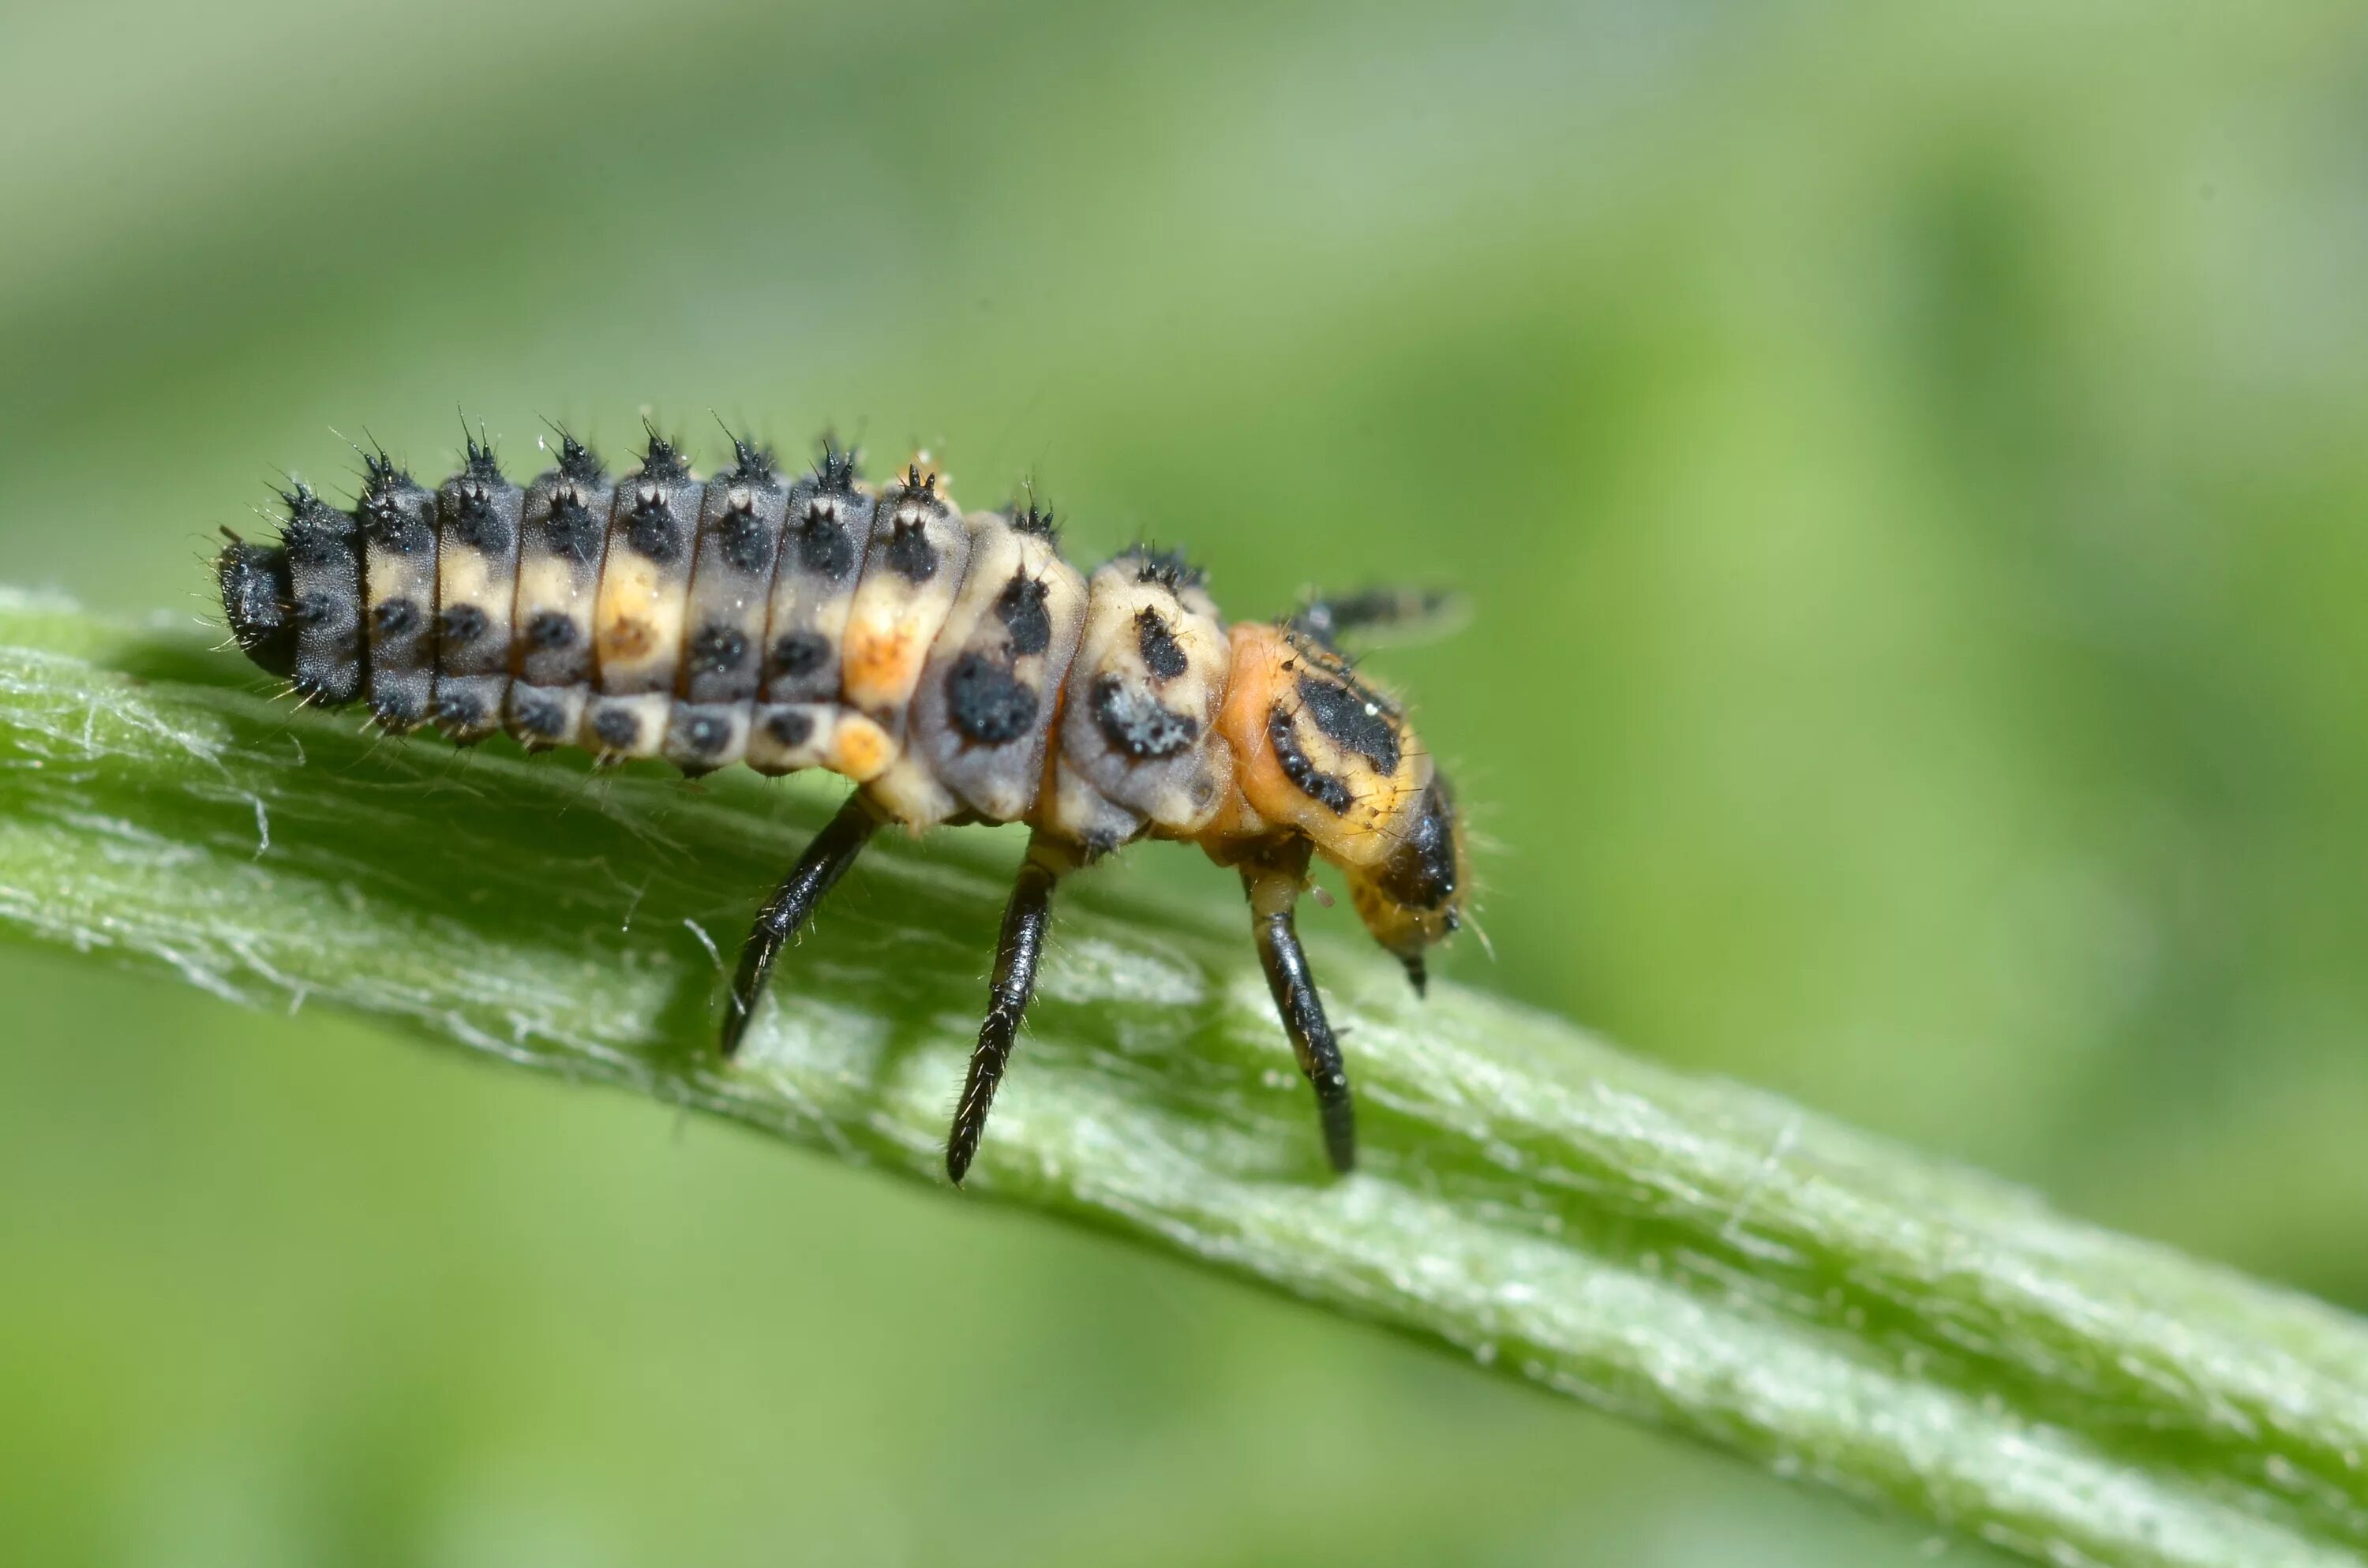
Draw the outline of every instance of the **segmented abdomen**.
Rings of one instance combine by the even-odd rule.
[[[349,516],[298,486],[279,546],[234,542],[219,562],[226,611],[242,647],[312,701],[361,701],[392,731],[431,722],[464,744],[504,730],[532,749],[577,744],[609,761],[657,755],[695,774],[740,762],[768,775],[823,767],[863,784],[886,812],[918,828],[963,814],[995,822],[1028,820],[1097,852],[1152,830],[1185,835],[1210,819],[1226,788],[1232,756],[1216,726],[1231,656],[1224,630],[1196,576],[1178,558],[1133,550],[1086,578],[1060,556],[1048,517],[1033,509],[962,515],[918,466],[875,494],[858,483],[851,458],[834,450],[795,481],[745,441],[732,468],[700,483],[673,447],[654,438],[639,469],[611,483],[589,450],[564,437],[557,466],[520,489],[474,441],[462,470],[431,493],[378,454],[367,459],[367,489]]]

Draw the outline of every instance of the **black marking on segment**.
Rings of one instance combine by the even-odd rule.
[[[1286,778],[1303,793],[1338,814],[1345,814],[1353,800],[1344,780],[1317,767],[1301,746],[1292,715],[1279,704],[1270,707],[1267,726],[1269,740]]]
[[[296,654],[296,626],[287,551],[243,541],[233,537],[217,562],[217,574],[228,625],[243,652],[265,672],[284,677],[292,672]]]
[[[783,709],[768,715],[766,725],[768,733],[775,742],[786,748],[797,748],[804,745],[811,740],[814,725],[811,713]]]
[[[710,714],[702,714],[690,719],[685,726],[685,737],[690,750],[702,756],[712,756],[723,751],[732,737],[732,725],[727,719]]]
[[[375,629],[381,637],[399,637],[410,634],[418,627],[421,619],[418,607],[409,598],[394,598],[381,602],[371,608],[370,615]]]
[[[772,540],[755,511],[753,499],[748,499],[727,514],[717,532],[724,562],[736,572],[751,575],[764,573],[772,559]]]
[[[1019,1026],[1031,997],[1050,922],[1051,897],[1057,879],[1055,873],[1031,859],[1022,865],[1005,914],[990,994],[990,1002],[971,1062],[947,1145],[947,1170],[951,1179],[959,1186],[972,1164],[981,1142],[992,1100],[1006,1069]]]
[[[463,730],[474,728],[485,719],[484,703],[477,697],[461,693],[439,692],[437,700],[438,718],[444,723]]]
[[[441,497],[446,513],[441,525],[450,528],[451,540],[489,554],[505,555],[511,548],[511,533],[507,517],[493,504],[495,494],[511,490],[490,443],[468,434],[464,426],[465,460],[462,472],[445,483]]]
[[[1170,630],[1166,620],[1156,608],[1145,606],[1137,614],[1137,640],[1139,651],[1145,666],[1155,680],[1163,682],[1182,675],[1189,667],[1189,658]]]
[[[791,631],[776,640],[771,651],[775,675],[794,678],[811,675],[821,669],[830,659],[833,650],[831,642],[822,635],[810,631]]]
[[[692,639],[689,649],[689,665],[694,673],[726,676],[740,668],[747,653],[747,641],[741,630],[725,624],[712,624],[701,629]]]
[[[598,559],[605,531],[600,520],[595,517],[579,493],[564,490],[553,497],[544,531],[552,552],[579,563]]]
[[[1100,732],[1112,747],[1139,762],[1171,757],[1193,745],[1201,730],[1197,720],[1167,708],[1148,693],[1134,688],[1114,675],[1105,674],[1096,677],[1089,693],[1091,711]]]
[[[514,703],[514,712],[519,727],[536,736],[555,740],[562,738],[566,725],[566,710],[562,704],[544,698],[521,694]]]
[[[994,609],[1008,633],[1012,653],[1022,656],[1042,653],[1050,645],[1052,626],[1045,608],[1047,592],[1044,584],[1022,574],[1013,576],[998,596]]]
[[[372,713],[387,727],[396,729],[409,728],[418,723],[424,717],[424,701],[407,687],[402,688],[372,690],[370,705]]]
[[[1041,507],[1031,500],[1024,506],[1015,508],[1009,517],[1009,524],[1016,531],[1050,540],[1057,540],[1059,529],[1054,512],[1048,506]]]
[[[1038,694],[1017,679],[1008,667],[975,652],[966,652],[949,668],[944,684],[949,714],[956,727],[972,742],[991,746],[1006,745],[1030,733],[1039,710]]]
[[[855,565],[853,545],[835,505],[818,499],[809,502],[803,517],[792,526],[798,540],[800,565],[808,573],[835,582],[847,576]]]
[[[529,620],[525,630],[526,640],[535,648],[549,651],[564,649],[573,644],[578,637],[578,628],[574,619],[564,612],[546,610],[536,613]]]
[[[1400,760],[1400,742],[1389,710],[1372,693],[1302,673],[1295,683],[1305,711],[1312,717],[1318,730],[1341,747],[1363,756],[1383,774],[1395,774]]]
[[[614,708],[602,709],[595,715],[592,727],[598,739],[609,750],[620,752],[632,748],[640,737],[641,728],[638,717],[632,712]]]
[[[491,554],[503,554],[509,549],[510,536],[507,523],[491,503],[491,496],[479,482],[470,481],[456,488],[451,525],[454,542]]]
[[[438,617],[439,634],[446,644],[459,647],[474,642],[487,629],[489,619],[484,611],[474,605],[461,603],[443,607]]]
[[[308,628],[334,627],[338,620],[348,617],[350,606],[335,596],[324,592],[298,596],[292,606],[292,612],[300,627]]]
[[[938,570],[939,554],[927,535],[927,519],[919,517],[898,517],[883,557],[889,568],[915,585],[929,582]]]
[[[674,562],[681,554],[681,540],[666,491],[662,484],[645,483],[638,486],[626,530],[626,541],[631,549],[661,566]]]

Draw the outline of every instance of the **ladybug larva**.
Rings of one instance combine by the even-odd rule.
[[[1314,856],[1342,869],[1362,923],[1423,990],[1426,951],[1460,928],[1470,891],[1463,836],[1451,792],[1398,706],[1343,658],[1342,640],[1428,617],[1437,596],[1385,591],[1309,604],[1285,621],[1227,624],[1183,556],[1135,546],[1086,576],[1061,556],[1050,515],[1033,506],[963,514],[921,462],[876,488],[859,480],[855,457],[825,442],[814,468],[791,479],[754,442],[736,439],[734,465],[701,483],[676,447],[653,433],[636,471],[612,481],[591,450],[562,433],[555,466],[520,489],[472,437],[461,471],[431,492],[374,450],[350,512],[294,484],[277,545],[232,540],[216,562],[226,618],[240,648],[311,703],[367,703],[379,724],[399,733],[429,722],[464,744],[504,731],[531,750],[575,744],[606,762],[658,756],[694,776],[739,762],[768,776],[823,767],[857,787],[757,915],[733,981],[721,1049],[735,1051],[781,949],[880,827],[1025,822],[1032,835],[1004,918],[987,1008],[948,1142],[946,1170],[959,1183],[971,1163],[1037,976],[1054,887],[1061,879],[1140,837],[1189,841],[1242,876],[1259,956],[1281,1020],[1316,1096],[1326,1153],[1338,1171],[1354,1164],[1349,1080],[1294,926]]]

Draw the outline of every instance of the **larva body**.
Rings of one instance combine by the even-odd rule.
[[[472,440],[462,470],[431,492],[375,453],[350,514],[296,486],[278,545],[233,540],[217,563],[227,619],[242,648],[310,702],[366,702],[381,726],[402,733],[430,722],[462,744],[505,731],[531,750],[577,744],[607,761],[659,756],[694,775],[740,762],[766,775],[824,767],[853,780],[857,792],[757,918],[723,1027],[727,1051],[736,1044],[780,949],[880,824],[1028,823],[1034,836],[1006,923],[993,997],[948,1156],[957,1181],[967,1167],[1029,994],[1056,880],[1141,836],[1192,841],[1242,873],[1279,1010],[1323,1107],[1328,1153],[1345,1171],[1353,1148],[1345,1072],[1299,948],[1292,912],[1314,853],[1342,867],[1364,923],[1422,984],[1424,950],[1457,928],[1468,891],[1461,833],[1449,795],[1399,708],[1338,656],[1336,636],[1436,608],[1426,597],[1383,593],[1308,607],[1291,622],[1225,625],[1196,573],[1178,556],[1133,548],[1087,576],[1061,557],[1048,515],[1029,508],[962,514],[920,464],[875,490],[837,450],[793,480],[745,440],[731,468],[700,482],[673,446],[654,437],[638,469],[612,482],[588,449],[564,437],[556,466],[521,488]]]

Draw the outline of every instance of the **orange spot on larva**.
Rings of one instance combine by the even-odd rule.
[[[918,676],[921,652],[908,629],[900,626],[849,635],[844,654],[843,679],[848,697],[864,706],[882,706],[905,699]]]
[[[632,618],[620,618],[606,624],[601,632],[599,649],[602,657],[621,660],[632,660],[645,657],[654,650],[656,640],[655,627],[648,621]]]
[[[892,759],[892,747],[888,735],[872,721],[854,716],[842,716],[832,739],[828,769],[859,783],[871,781],[883,772]]]

